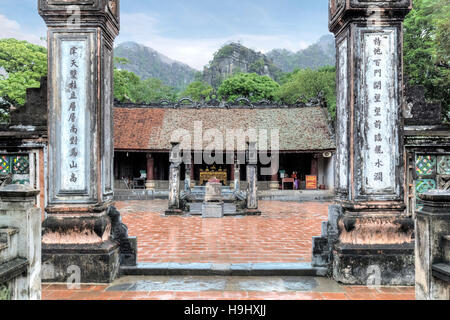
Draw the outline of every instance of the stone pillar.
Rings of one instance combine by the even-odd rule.
[[[10,245],[9,252],[13,253],[11,265],[19,265],[19,263],[13,263],[19,260],[24,260],[24,273],[14,270],[19,276],[11,282],[10,288],[13,300],[41,300],[41,211],[35,204],[36,197],[40,191],[32,189],[30,186],[18,185],[9,185],[0,189],[0,212],[1,210],[0,229],[4,230],[9,235],[10,239],[7,243]],[[12,242],[12,237],[17,237],[17,242]],[[0,257],[0,262],[5,258],[3,254]]]
[[[258,174],[257,169],[258,153],[256,147],[256,142],[250,142],[249,144],[247,156],[247,181],[248,185],[247,190],[247,205],[246,214],[251,215],[259,215],[262,213],[258,209],[258,196],[257,192],[258,188],[257,183],[258,185]]]
[[[427,193],[419,195],[424,206],[423,209],[416,212],[416,242],[415,271],[416,293],[416,299],[421,300],[450,300],[450,196],[450,192],[446,191],[431,191]]]
[[[191,181],[193,169],[192,156],[191,157],[190,153],[185,162],[185,186],[184,191],[186,192],[190,192],[191,190]]]
[[[49,114],[48,205],[46,209],[47,217],[44,223],[43,242],[43,260],[55,268],[55,278],[46,280],[56,282],[64,282],[72,275],[70,270],[80,270],[80,282],[111,282],[118,274],[118,243],[110,238],[111,222],[107,213],[113,199],[113,122],[112,115],[113,93],[113,50],[114,40],[119,32],[119,0],[65,1],[38,0],[39,12],[48,27],[48,104]]]
[[[191,165],[190,173],[190,177],[191,189],[195,187],[196,183],[195,178],[195,165],[193,162]]]
[[[234,188],[235,192],[239,192],[240,190],[240,162],[237,155],[236,159],[235,157],[234,169],[233,167],[234,173]]]
[[[169,185],[169,203],[168,210],[164,213],[167,215],[180,215],[182,214],[180,198],[180,167],[182,160],[180,147],[180,143],[174,142],[171,147],[170,160]]]
[[[333,274],[335,279],[346,284],[366,284],[370,281],[384,285],[414,285],[413,239],[413,220],[405,213],[404,192],[405,169],[402,131],[403,67],[402,63],[403,19],[412,8],[411,0],[385,1],[347,0],[330,0],[330,31],[336,35],[337,59],[337,149],[336,186],[337,200],[343,208],[343,216],[340,220],[339,240],[333,251]]]
[[[146,156],[147,160],[147,172],[146,189],[149,190],[155,190],[156,184],[155,185],[154,172],[154,158],[152,154],[150,153],[149,152]]]

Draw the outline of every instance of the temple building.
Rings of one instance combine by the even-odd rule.
[[[227,157],[237,158],[245,152],[245,148],[239,147],[237,140],[244,139],[240,133],[256,132],[257,141],[261,139],[261,134],[266,135],[267,144],[258,143],[258,151],[260,158],[260,169],[264,168],[263,157],[271,157],[274,150],[278,151],[279,166],[270,173],[259,171],[258,190],[279,189],[333,189],[334,181],[333,163],[335,148],[334,139],[326,108],[319,105],[286,106],[268,105],[206,106],[198,107],[190,105],[144,105],[122,104],[116,102],[114,113],[114,144],[115,150],[114,167],[115,189],[134,188],[168,190],[169,156],[172,141],[179,132],[191,138],[193,166],[190,172],[190,180],[193,185],[201,186],[214,177],[220,180],[224,186],[231,186],[235,179],[240,179],[242,188],[246,188],[245,160],[239,167],[240,177],[235,177],[235,165],[233,161],[226,161]],[[217,146],[217,142],[223,146],[223,161],[210,162],[198,161],[198,156],[211,149],[211,145]],[[231,134],[237,135],[236,144],[229,147],[228,140]],[[185,180],[185,168],[181,169],[181,181]],[[200,135],[201,145],[194,142]],[[273,146],[277,139],[278,148]],[[271,138],[274,133],[278,138]]]

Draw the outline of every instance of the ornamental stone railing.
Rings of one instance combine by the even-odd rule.
[[[450,191],[441,191],[435,190],[419,195],[423,205],[423,209],[416,211],[416,218],[415,271],[416,293],[416,299],[421,300],[450,300],[450,195]]]
[[[1,299],[24,300],[41,300],[41,213],[40,209],[36,207],[35,202],[36,197],[39,192],[26,185],[14,185],[16,184],[0,188],[0,281]]]

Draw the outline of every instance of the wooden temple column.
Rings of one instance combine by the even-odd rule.
[[[117,275],[122,258],[122,248],[111,231],[120,228],[120,215],[113,206],[113,117],[113,56],[114,40],[119,32],[119,0],[111,1],[101,0],[81,1],[83,0],[61,1],[38,0],[39,12],[48,27],[48,140],[48,203],[42,241],[43,261],[55,271],[47,281],[64,282],[73,275],[70,270],[80,271],[76,275],[81,283],[99,283],[112,282]]]
[[[192,188],[195,187],[196,184],[195,179],[195,165],[193,161],[190,166],[190,185],[191,183],[190,187]]]
[[[147,153],[146,157],[147,159],[147,172],[146,189],[149,190],[155,190],[156,186],[154,170],[155,159],[152,153]]]
[[[338,206],[330,208],[330,216],[338,216],[337,222],[338,238],[332,247],[333,259],[333,276],[337,281],[348,284],[371,285],[414,285],[414,247],[413,242],[414,224],[412,219],[406,212],[404,187],[405,167],[404,161],[402,105],[403,97],[403,20],[412,7],[412,0],[380,1],[354,0],[330,0],[330,31],[335,34],[337,53],[337,148],[336,189]]]
[[[234,185],[235,175],[235,164],[233,163],[234,164],[229,164],[229,166],[230,176],[228,180],[232,183],[229,185]],[[234,157],[233,158],[234,160]]]
[[[311,163],[311,176],[318,176],[318,156],[319,155],[315,154],[312,156]]]

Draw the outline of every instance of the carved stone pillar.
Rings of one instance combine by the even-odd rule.
[[[116,277],[118,270],[119,252],[118,243],[110,238],[111,222],[107,212],[113,201],[113,123],[112,114],[113,92],[113,50],[114,40],[119,32],[119,1],[96,0],[88,1],[60,1],[38,0],[39,12],[48,27],[48,81],[49,121],[48,197],[47,218],[44,223],[43,242],[43,260],[49,264],[53,264],[57,276],[47,281],[64,282],[71,275],[70,268],[74,266],[80,271],[80,282],[110,282]]]
[[[246,214],[251,215],[259,215],[262,213],[258,209],[258,196],[257,192],[258,188],[258,167],[257,169],[258,153],[256,147],[256,142],[250,142],[249,144],[247,158],[247,181],[248,185],[247,190],[247,205]]]
[[[193,156],[189,155],[186,160],[185,163],[185,186],[184,191],[186,192],[190,192],[191,190],[191,182],[193,170],[192,157]]]
[[[181,215],[182,211],[180,205],[180,167],[182,160],[180,146],[179,142],[174,142],[171,147],[170,160],[169,185],[169,203],[168,210],[164,213],[167,215]]]
[[[146,189],[149,190],[155,190],[156,185],[154,177],[154,163],[155,161],[153,155],[150,153],[149,152],[146,156],[147,160],[147,172]]]
[[[414,281],[413,242],[412,237],[414,229],[411,217],[406,216],[404,198],[404,156],[402,134],[403,67],[402,63],[403,23],[404,18],[411,8],[411,0],[383,1],[347,0],[330,0],[330,31],[336,35],[338,81],[337,86],[337,153],[336,184],[337,200],[343,208],[343,215],[339,222],[339,240],[333,251],[333,272],[335,279],[344,283],[355,284],[412,285]]]
[[[240,190],[240,165],[241,165],[239,161],[238,157],[235,158],[234,169],[233,167],[234,173],[234,188],[235,192],[241,191]]]

